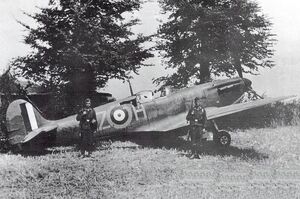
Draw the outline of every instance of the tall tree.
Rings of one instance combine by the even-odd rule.
[[[32,51],[29,55],[15,59],[12,64],[19,72],[21,76],[40,82],[46,85],[50,88],[60,88],[67,85],[72,94],[77,96],[86,95],[98,88],[104,87],[110,78],[126,79],[130,77],[130,72],[137,73],[139,68],[144,65],[143,61],[152,56],[149,49],[144,49],[141,45],[150,38],[140,35],[136,36],[131,32],[130,28],[138,23],[138,19],[125,19],[123,14],[136,11],[140,8],[141,0],[126,0],[122,1],[108,0],[50,0],[48,8],[41,8],[41,12],[33,15],[27,15],[34,19],[37,23],[37,27],[30,27],[20,22],[29,32],[25,39],[25,43],[31,46]]]
[[[272,55],[273,36],[270,29],[271,24],[267,18],[262,14],[260,8],[257,3],[249,0],[191,0],[187,1],[179,0],[160,0],[164,13],[169,14],[168,21],[161,25],[158,31],[159,42],[158,43],[158,48],[162,53],[163,58],[167,59],[167,67],[176,69],[175,73],[169,76],[159,78],[154,81],[160,83],[174,85],[178,87],[186,86],[192,79],[199,83],[203,83],[211,79],[211,73],[215,76],[224,75],[233,76],[237,73],[242,77],[243,73],[257,71],[259,67],[273,67],[272,63],[270,59]]]
[[[272,67],[273,63],[271,59],[273,52],[272,48],[275,41],[275,35],[271,33],[271,23],[261,12],[261,10],[257,3],[253,1],[243,0],[231,0],[225,2],[223,5],[224,9],[223,11],[227,22],[226,27],[226,31],[224,35],[224,40],[226,48],[228,62],[232,65],[239,75],[241,77],[243,77],[243,73],[252,73],[252,71],[257,71],[261,67]]]

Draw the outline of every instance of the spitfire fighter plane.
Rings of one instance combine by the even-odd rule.
[[[200,98],[202,104],[205,108],[207,113],[207,120],[212,121],[217,118],[254,108],[289,98],[285,97],[259,99],[252,101],[240,102],[243,95],[251,89],[251,81],[244,78],[233,78],[235,79],[218,80],[179,90],[172,92],[162,92],[165,94],[154,99],[152,91],[143,91],[124,99],[115,101],[95,108],[98,126],[95,135],[96,138],[109,138],[113,136],[123,136],[131,133],[148,132],[169,132],[187,126],[186,115],[196,97]],[[38,143],[46,147],[45,143],[51,143],[56,145],[66,143],[74,143],[80,138],[79,127],[79,122],[75,120],[76,115],[53,121],[45,119],[32,104],[24,100],[19,99],[11,103],[8,108],[6,114],[9,144],[20,147],[34,143]],[[202,137],[211,138],[219,145],[224,146],[229,146],[231,139],[229,132],[219,129],[214,121],[214,127],[211,132],[208,132]]]

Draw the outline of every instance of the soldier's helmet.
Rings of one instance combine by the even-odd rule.
[[[197,96],[194,100],[196,103],[196,101],[200,102],[200,98],[198,97]]]

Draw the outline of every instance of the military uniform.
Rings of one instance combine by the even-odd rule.
[[[97,123],[96,114],[93,108],[83,108],[78,114],[76,118],[77,121],[81,121],[80,122],[81,140],[80,145],[81,154],[84,155],[85,151],[88,151],[89,155],[91,153],[93,146],[93,134],[97,129]]]
[[[189,111],[186,118],[189,123],[190,123],[189,134],[191,139],[192,145],[192,154],[198,156],[197,148],[197,144],[201,141],[201,138],[204,133],[204,129],[206,121],[207,121],[206,112],[204,108],[200,105],[194,105]]]

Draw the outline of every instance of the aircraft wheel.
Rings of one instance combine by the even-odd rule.
[[[215,136],[214,134],[214,142],[219,146],[223,147],[227,147],[229,146],[231,142],[231,138],[230,134],[226,131],[222,130],[223,131],[219,131]]]

